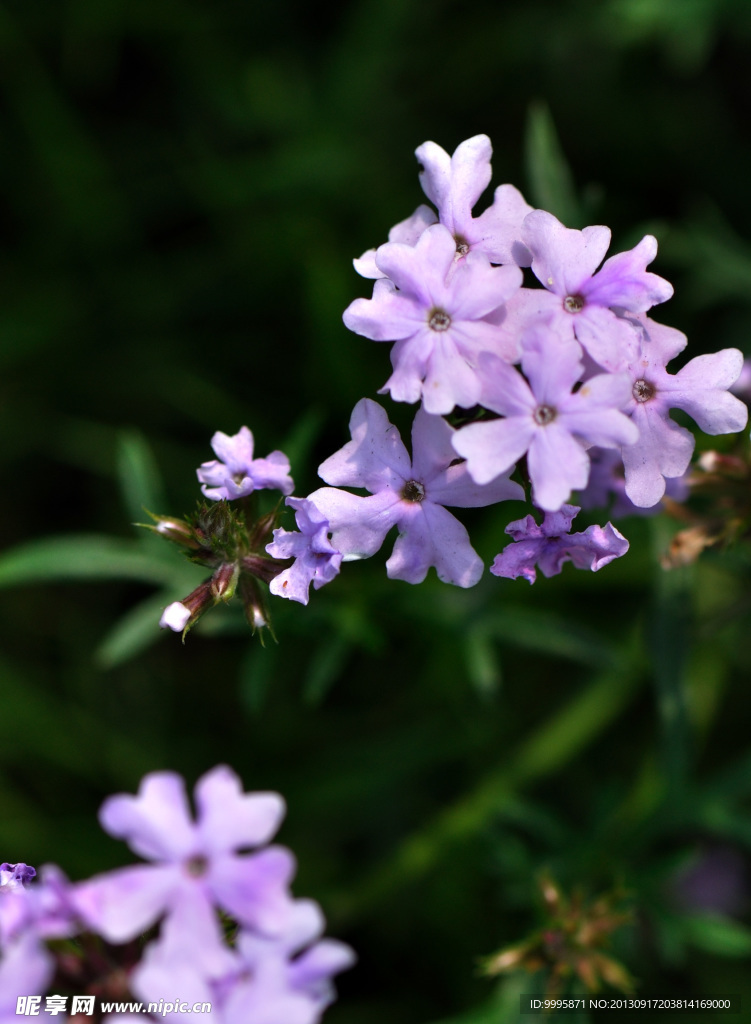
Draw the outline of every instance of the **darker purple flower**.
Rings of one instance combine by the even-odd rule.
[[[277,489],[289,495],[295,487],[289,473],[290,469],[289,460],[281,451],[273,451],[265,458],[253,458],[254,443],[253,434],[244,425],[236,435],[229,436],[221,432],[214,433],[211,443],[218,460],[204,463],[196,472],[205,496],[213,500],[231,500],[246,496],[258,489]]]
[[[465,462],[456,458],[450,442],[454,431],[441,417],[429,415],[422,407],[415,417],[412,433],[413,459],[409,456],[396,428],[389,422],[384,408],[365,398],[356,405],[350,421],[352,440],[320,466],[319,474],[328,484],[361,487],[372,494],[367,498],[333,487],[321,488],[308,497],[330,523],[333,544],[347,560],[370,557],[381,547],[386,535],[395,525],[400,532],[387,565],[388,576],[412,583],[421,583],[432,565],[441,580],[463,587],[473,586],[482,575],[483,563],[472,547],[465,527],[443,506],[478,507],[523,496],[522,488],[503,474],[481,486],[470,479]]]
[[[558,512],[546,512],[542,524],[538,525],[532,515],[511,523],[505,529],[514,540],[495,559],[490,571],[495,575],[513,579],[523,576],[532,584],[536,579],[535,564],[547,578],[559,574],[565,562],[572,561],[576,568],[596,571],[628,551],[629,543],[610,522],[604,527],[594,525],[577,534],[570,534],[572,522],[580,510],[578,507],[565,504]]]
[[[295,509],[296,522],[300,532],[274,529],[274,540],[266,546],[266,550],[272,557],[281,559],[294,558],[294,564],[274,578],[269,585],[272,594],[294,600],[307,605],[309,598],[309,589],[311,582],[316,590],[334,579],[340,570],[342,555],[329,541],[330,525],[325,517],[309,499],[287,498],[285,503]]]
[[[5,862],[0,865],[0,891],[5,892],[26,888],[31,881],[36,875],[36,869],[24,863],[12,864]]]

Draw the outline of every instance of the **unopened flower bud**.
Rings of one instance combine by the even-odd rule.
[[[159,622],[160,628],[169,628],[176,632],[182,632],[191,617],[191,612],[185,605],[180,602],[174,602],[166,607]]]
[[[201,544],[192,527],[184,520],[167,516],[159,516],[149,513],[155,521],[155,525],[146,527],[159,535],[187,549],[196,550],[200,548]]]
[[[180,602],[174,602],[165,609],[160,620],[160,628],[169,628],[176,632],[182,632],[196,622],[213,601],[213,597],[209,581],[205,581]]]
[[[236,563],[225,563],[218,568],[213,575],[210,582],[211,593],[215,601],[221,601],[226,602],[230,600],[234,594],[239,576],[239,565]]]

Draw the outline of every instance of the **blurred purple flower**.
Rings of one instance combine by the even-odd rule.
[[[746,860],[737,849],[729,846],[712,846],[697,850],[693,862],[676,873],[671,884],[672,895],[683,910],[706,912],[740,917],[749,907],[749,878]]]
[[[284,928],[292,905],[287,886],[295,869],[291,853],[275,846],[245,856],[238,851],[263,847],[277,830],[284,813],[284,802],[277,793],[242,794],[239,778],[226,766],[218,766],[202,777],[194,788],[198,817],[193,823],[182,778],[172,772],[156,772],[144,777],[137,796],[122,794],[107,798],[99,814],[102,827],[114,837],[125,839],[136,853],[156,863],[118,869],[81,884],[77,890],[77,904],[89,926],[112,942],[127,942],[166,914],[187,913],[186,907],[196,906],[195,913],[207,917],[210,909],[217,905],[241,922],[274,933]]]

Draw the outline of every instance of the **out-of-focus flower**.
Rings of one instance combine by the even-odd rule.
[[[283,799],[275,793],[243,794],[237,776],[227,767],[219,766],[200,778],[195,788],[197,820],[192,822],[183,780],[172,772],[157,772],[144,777],[137,797],[124,794],[111,797],[101,806],[100,822],[107,833],[126,840],[135,852],[155,863],[124,868],[96,877],[80,887],[77,903],[89,925],[110,941],[122,942],[134,937],[162,917],[194,904],[205,912],[217,905],[241,922],[274,933],[283,929],[292,904],[287,887],[294,870],[294,861],[287,849],[264,846],[277,830],[284,813]],[[238,851],[249,849],[258,851],[244,855]]]

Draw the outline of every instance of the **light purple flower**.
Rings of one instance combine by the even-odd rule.
[[[533,209],[514,186],[505,183],[496,189],[492,205],[479,217],[472,217],[472,210],[491,180],[491,144],[487,135],[479,135],[460,143],[452,157],[434,142],[425,142],[415,151],[420,167],[420,181],[426,195],[438,208],[438,217],[429,206],[420,205],[411,217],[392,228],[388,240],[414,246],[425,229],[438,220],[449,230],[454,239],[456,259],[461,259],[472,251],[483,253],[492,263],[530,266],[532,256],[521,239],[523,219]],[[354,262],[355,268],[365,278],[387,277],[376,261],[376,249],[370,249]]]
[[[474,252],[454,267],[455,243],[449,230],[441,224],[427,228],[415,246],[389,242],[377,251],[378,266],[388,277],[375,283],[372,299],[357,299],[344,311],[344,323],[355,332],[376,341],[396,341],[391,353],[394,372],[381,391],[389,391],[394,401],[418,402],[421,397],[428,413],[447,414],[456,406],[470,407],[478,402],[482,386],[476,368],[478,353],[490,350],[511,361],[517,357],[516,340],[506,347],[500,345],[501,333],[491,318],[501,317],[503,304],[517,291],[523,278],[518,267],[492,267],[485,256]]]
[[[309,587],[312,582],[316,590],[335,578],[340,570],[342,555],[331,543],[328,536],[330,528],[328,521],[309,499],[287,498],[285,503],[295,509],[296,522],[300,532],[296,532],[279,529],[274,530],[274,540],[266,546],[266,551],[277,559],[295,558],[294,564],[274,578],[270,584],[270,592],[276,596],[285,597],[307,605],[309,598]]]
[[[315,1024],[335,996],[331,976],[352,965],[354,958],[351,948],[329,938],[318,941],[325,924],[318,905],[308,900],[294,901],[285,931],[273,937],[246,929],[239,930],[232,950],[222,945],[221,956],[208,960],[203,950],[200,935],[205,932],[205,922],[184,917],[178,924],[172,918],[165,924],[159,939],[148,946],[130,981],[134,994],[145,1002],[173,999],[179,991],[181,1000],[191,1004],[209,1002],[218,1024]],[[180,1016],[179,1010],[170,1016]]]
[[[637,429],[620,410],[630,400],[626,375],[604,374],[590,378],[578,391],[573,391],[582,374],[581,351],[575,341],[562,339],[551,327],[539,326],[529,330],[523,341],[522,367],[529,382],[513,367],[490,355],[480,356],[479,365],[484,377],[482,404],[505,418],[471,424],[456,432],[453,438],[454,450],[467,460],[469,472],[476,482],[483,484],[511,468],[526,453],[535,504],[547,511],[558,510],[573,490],[586,487],[589,471],[589,460],[585,447],[592,444],[610,448],[638,439]]]
[[[644,316],[631,316],[630,320],[638,339],[632,347],[626,369],[631,383],[631,396],[626,410],[640,431],[637,441],[622,448],[627,495],[635,505],[645,508],[655,505],[665,493],[665,478],[681,477],[688,467],[695,445],[694,435],[669,417],[669,409],[680,408],[690,415],[704,432],[713,435],[736,432],[745,428],[748,417],[747,405],[727,391],[740,375],[743,363],[742,353],[736,349],[726,349],[716,353],[698,356],[691,360],[675,375],[668,374],[665,365],[686,346],[686,338],[681,332],[657,323]]]
[[[497,576],[515,579],[522,575],[532,584],[536,579],[536,564],[547,578],[559,574],[565,562],[572,561],[576,568],[596,571],[628,551],[629,542],[610,522],[604,527],[593,525],[581,533],[570,534],[572,522],[580,510],[578,507],[566,504],[559,511],[545,514],[542,524],[538,525],[532,515],[511,523],[505,528],[514,540],[495,559],[490,571]]]
[[[503,474],[481,486],[472,481],[463,462],[457,459],[451,445],[453,430],[442,418],[429,415],[422,407],[416,415],[412,430],[413,458],[409,456],[396,428],[391,425],[382,406],[365,398],[356,405],[350,421],[352,440],[319,467],[319,475],[329,484],[366,488],[373,496],[363,497],[331,487],[317,490],[308,498],[330,522],[333,544],[347,560],[371,557],[380,547],[390,529],[396,525],[400,532],[387,565],[388,576],[412,583],[421,583],[432,565],[441,580],[464,587],[474,586],[482,574],[482,562],[470,544],[466,529],[443,506],[478,507],[509,499],[523,498],[522,488]]]
[[[657,243],[653,236],[645,236],[634,249],[611,257],[597,270],[610,244],[611,231],[605,226],[589,226],[580,231],[566,228],[553,215],[541,210],[534,210],[524,220],[523,238],[533,254],[532,269],[545,290],[522,289],[509,304],[503,330],[511,336],[542,316],[547,316],[552,325],[569,337],[575,337],[598,365],[610,371],[621,370],[623,357],[633,340],[629,322],[617,316],[617,312],[645,312],[655,304],[666,301],[673,293],[672,286],[661,277],[646,271],[646,267],[657,255]]]
[[[250,494],[257,489],[277,489],[289,495],[295,487],[289,473],[290,469],[289,460],[281,451],[273,451],[265,458],[253,458],[254,442],[252,432],[244,425],[236,435],[229,436],[221,432],[214,433],[211,444],[218,459],[202,464],[197,473],[204,495],[213,500],[233,500]]]
[[[426,195],[437,207],[440,222],[448,228],[455,240],[457,253],[462,256],[470,251],[481,252],[493,263],[529,265],[532,257],[522,241],[521,227],[524,217],[533,210],[513,185],[503,185],[496,189],[493,203],[479,218],[473,218],[471,211],[490,182],[492,146],[487,135],[478,135],[461,143],[451,157],[436,143],[426,142],[415,151],[420,165],[420,181]]]
[[[241,922],[273,934],[283,929],[290,911],[288,884],[295,867],[290,852],[275,846],[244,855],[238,851],[263,847],[276,832],[284,812],[283,799],[275,793],[242,794],[239,778],[226,766],[219,766],[200,778],[195,789],[197,820],[193,823],[182,778],[172,772],[158,772],[145,776],[136,797],[124,794],[110,797],[103,805],[99,817],[103,828],[115,837],[125,839],[136,853],[156,863],[118,869],[81,884],[77,892],[77,904],[88,924],[110,941],[119,942],[130,940],[163,916],[196,904],[195,914],[206,914],[216,904]]]

